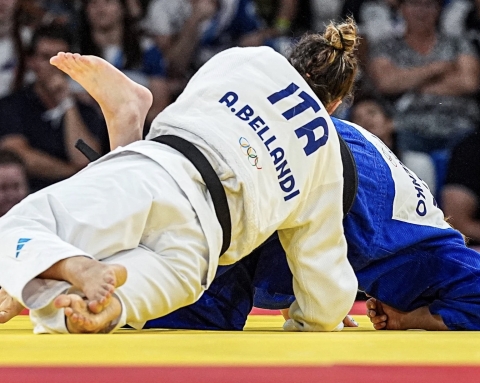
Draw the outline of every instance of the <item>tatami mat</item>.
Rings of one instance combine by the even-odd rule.
[[[288,333],[282,331],[282,316],[251,315],[244,332],[185,331],[179,330],[122,330],[112,335],[33,335],[28,316],[20,316],[0,327],[0,381],[5,382],[127,382],[223,382],[307,382],[311,381],[334,382],[352,381],[357,382],[433,382],[437,383],[456,382],[480,382],[480,332],[374,331],[365,316],[354,316],[361,326],[356,329],[347,329],[339,333]]]

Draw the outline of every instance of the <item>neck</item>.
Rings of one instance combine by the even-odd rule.
[[[435,45],[437,35],[435,30],[426,29],[416,30],[418,31],[407,30],[405,36],[405,41],[415,50],[421,53],[426,53]]]

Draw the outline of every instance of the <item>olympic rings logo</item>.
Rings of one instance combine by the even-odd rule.
[[[240,146],[244,152],[244,153],[248,158],[250,164],[258,169],[262,169],[262,168],[259,164],[259,158],[258,158],[256,150],[252,147],[251,147],[249,142],[246,138],[242,137],[240,137],[239,142]]]

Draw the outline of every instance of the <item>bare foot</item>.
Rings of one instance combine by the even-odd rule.
[[[99,104],[105,117],[110,137],[112,149],[120,145],[124,145],[142,138],[144,121],[153,101],[152,93],[145,87],[131,80],[124,74],[102,58],[94,56],[83,56],[78,54],[60,52],[55,56],[51,58],[50,63],[64,72],[81,85]]]
[[[121,313],[121,303],[115,298],[113,298],[111,304],[98,314],[95,314],[89,311],[87,303],[82,297],[76,294],[62,294],[55,299],[54,303],[56,308],[64,308],[64,313],[66,317],[67,328],[70,333],[97,333],[101,332],[110,326],[111,322],[117,318]]]
[[[20,314],[25,307],[8,294],[4,289],[0,289],[0,323],[5,323],[14,317]]]
[[[81,256],[75,256],[60,261],[38,276],[42,278],[67,281],[80,290],[85,294],[88,300],[88,307],[92,313],[98,314],[109,305],[112,294],[116,288],[124,284],[127,277],[127,270],[123,266],[115,264],[106,264],[90,258]]]

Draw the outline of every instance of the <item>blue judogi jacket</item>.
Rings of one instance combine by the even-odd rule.
[[[337,119],[333,119],[337,132],[346,142],[355,160],[358,173],[358,189],[354,204],[344,220],[345,235],[348,243],[348,258],[355,271],[361,290],[402,311],[410,311],[422,306],[428,306],[431,313],[441,315],[446,325],[453,330],[480,330],[480,254],[466,247],[462,235],[445,223],[443,213],[438,207],[426,184],[400,162],[392,152],[376,137],[359,126]],[[252,306],[269,309],[287,308],[294,300],[291,273],[279,237],[273,236],[252,254],[234,265],[219,268],[213,285],[198,302],[162,318],[147,323],[147,327],[201,328],[208,329],[242,329]]]

